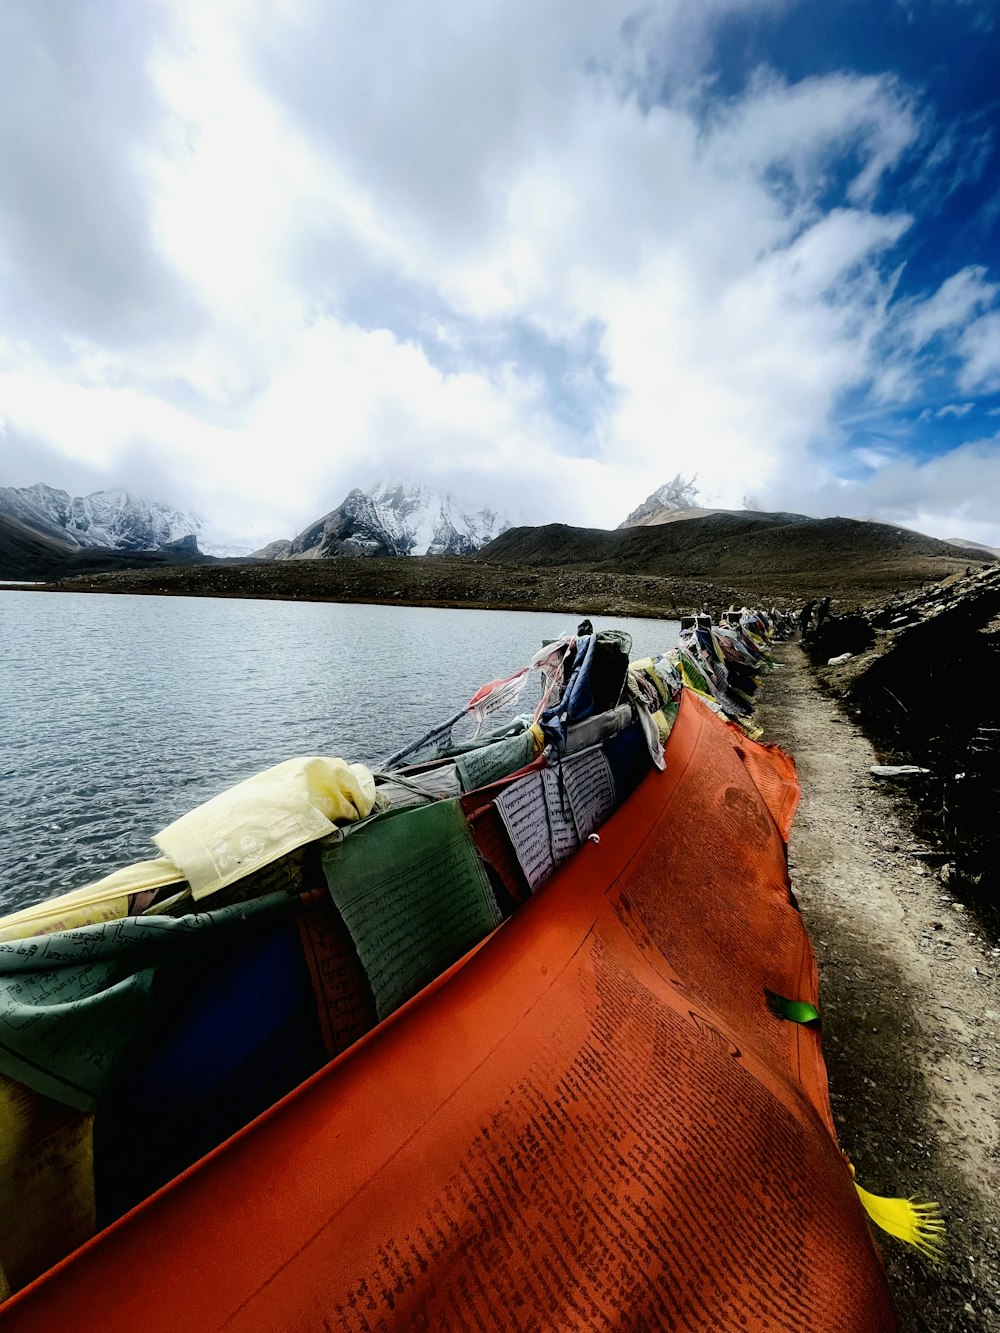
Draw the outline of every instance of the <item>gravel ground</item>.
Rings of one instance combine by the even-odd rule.
[[[496,609],[565,611],[577,614],[630,615],[674,618],[706,602],[714,606],[745,603],[748,594],[716,581],[558,567],[525,567],[478,558],[437,556],[433,557],[326,559],[123,569],[71,578],[35,588],[47,591],[286,599]]]
[[[903,1331],[1000,1330],[1000,947],[941,883],[912,830],[905,795],[878,783],[868,770],[878,760],[869,742],[832,699],[820,692],[798,643],[779,644],[760,715],[766,738],[782,745],[796,760],[804,794],[789,846],[792,879],[819,962],[825,1052],[840,1143],[856,1166],[858,1182],[877,1194],[918,1196],[941,1203],[948,1231],[944,1260],[936,1267],[891,1237],[879,1236]]]

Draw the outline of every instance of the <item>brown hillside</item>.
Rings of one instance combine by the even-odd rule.
[[[155,551],[128,551],[97,547],[79,548],[11,515],[0,514],[0,580],[23,581],[61,579],[84,574],[95,574],[103,571],[207,563],[214,563],[214,559],[199,553],[193,541],[183,540]]]
[[[64,567],[74,549],[68,542],[63,542],[10,515],[0,513],[0,577],[15,579],[43,578]]]
[[[958,547],[896,526],[840,518],[812,519],[795,514],[719,512],[681,522],[611,531],[575,528],[562,525],[511,529],[481,551],[478,558],[530,566],[564,566],[666,577],[718,581],[755,589],[760,595],[780,597],[825,591],[846,599],[861,599],[964,571],[967,565],[989,562],[993,558],[979,549]]]
[[[127,569],[53,581],[48,587],[59,591],[282,599],[561,611],[584,614],[677,616],[707,603],[746,602],[749,592],[714,581],[683,580],[566,568],[547,569],[473,560],[468,557],[426,556],[354,559],[341,557],[300,561],[220,561],[194,567]]]

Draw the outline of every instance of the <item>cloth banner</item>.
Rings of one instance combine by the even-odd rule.
[[[11,1290],[22,1287],[92,1236],[95,1225],[92,1134],[93,1117],[40,1095],[20,1083],[0,1075],[0,1272]]]
[[[181,817],[153,838],[155,845],[180,868],[196,900],[248,875],[303,844],[332,832],[336,822],[353,822],[370,814],[375,804],[375,779],[366,767],[336,758],[316,756],[289,759],[231,788]]]
[[[463,754],[455,758],[463,792],[468,792],[491,784],[531,763],[535,753],[536,735],[530,728],[521,734]]]
[[[372,989],[380,1019],[392,1012],[492,931],[503,919],[458,801],[442,801],[426,807],[387,813],[323,849],[323,866],[331,896],[348,927]]]
[[[468,710],[476,720],[476,737],[480,734],[486,721],[513,706],[520,697],[530,676],[531,668],[525,667],[507,679],[496,680],[482,687],[470,700]]]
[[[23,1083],[37,1092],[85,1112],[94,1110],[120,1059],[138,1031],[147,1012],[157,963],[198,940],[209,945],[218,932],[241,927],[255,918],[289,906],[290,898],[280,893],[258,901],[180,917],[131,918],[0,944],[0,1073]]]
[[[129,913],[129,902],[134,896],[171,885],[182,887],[183,875],[169,858],[159,858],[129,865],[91,884],[0,918],[0,942],[69,930],[78,926],[117,919]]]
[[[82,1333],[162,1333],[190,1326],[253,1333],[270,1328],[431,1329],[683,1329],[687,1333],[889,1333],[896,1325],[879,1255],[834,1132],[817,1028],[785,1021],[771,1012],[767,992],[817,1005],[816,967],[799,914],[790,900],[783,839],[723,723],[686,691],[668,745],[665,772],[650,771],[635,794],[505,926],[366,1038],[221,1149],[5,1307],[9,1333],[70,1326]],[[239,1238],[221,1262],[207,1235]]]

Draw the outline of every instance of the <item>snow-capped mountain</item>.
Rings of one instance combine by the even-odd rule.
[[[0,487],[0,511],[74,547],[100,547],[121,550],[155,550],[188,539],[197,540],[202,528],[201,520],[164,504],[137,499],[120,489],[95,492],[83,497],[72,497],[66,492],[40,483],[26,488]]]
[[[695,484],[696,476],[687,481],[679,472],[673,480],[666,483],[648,496],[646,500],[630,513],[624,521],[618,525],[619,529],[652,524],[663,521],[660,515],[696,510],[698,492]]]
[[[509,518],[487,507],[477,507],[448,493],[435,492],[426,487],[379,483],[369,491],[354,488],[338,507],[306,528],[285,549],[286,543],[273,543],[257,555],[278,559],[303,559],[347,556],[470,555],[511,526]]]

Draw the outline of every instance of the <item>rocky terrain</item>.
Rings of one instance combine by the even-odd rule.
[[[703,604],[744,603],[744,591],[705,580],[677,579],[560,568],[548,569],[527,568],[466,558],[433,557],[349,559],[256,562],[221,561],[192,567],[129,569],[68,578],[40,585],[52,591],[291,599],[502,609],[544,610],[673,618]]]
[[[824,1050],[840,1142],[857,1168],[859,1181],[879,1194],[913,1194],[940,1202],[947,1230],[944,1254],[936,1267],[891,1240],[880,1239],[902,1328],[930,1333],[963,1333],[1000,1328],[1000,1147],[997,1113],[1000,1095],[1000,706],[994,686],[1000,665],[1000,565],[952,575],[835,616],[803,641],[778,646],[779,668],[768,682],[759,717],[769,737],[795,756],[804,795],[790,843],[791,876],[819,961]]]
[[[674,478],[653,492],[618,525],[619,529],[654,524],[667,521],[678,514],[692,515],[711,511],[697,509],[697,490],[694,477],[689,482],[679,472]]]
[[[994,930],[1000,929],[1000,700],[995,684],[1000,677],[1000,566],[992,565],[967,576],[950,576],[934,584],[865,607],[853,614],[835,617],[805,641],[823,687],[840,699],[873,739],[886,764],[910,764],[928,771],[904,779],[918,812],[918,828],[934,843],[933,868],[938,878],[977,910]],[[829,660],[851,652],[849,660],[830,666]]]
[[[0,517],[0,578],[46,580],[64,590],[408,603],[422,605],[524,608],[672,616],[705,606],[716,612],[732,603],[786,606],[827,594],[841,613],[897,591],[903,593],[995,563],[988,552],[954,546],[898,527],[844,519],[810,519],[795,515],[745,511],[611,531],[555,526],[510,529],[472,556],[427,555],[324,558],[321,553],[349,540],[333,535],[337,526],[328,515],[294,558],[215,561],[200,555],[194,542],[158,552],[72,552],[35,533],[34,548],[17,520]]]
[[[323,559],[334,557],[357,557],[471,555],[509,527],[509,520],[492,509],[462,501],[449,493],[438,493],[424,486],[395,483],[387,485],[380,484],[367,491],[354,488],[339,506],[311,524],[290,541],[276,541],[254,554],[261,558],[282,560]]]
[[[739,516],[757,512],[746,508],[736,510],[707,507],[699,504],[696,477],[686,480],[679,472],[674,478],[653,492],[618,525],[618,530],[636,527],[654,526],[722,513]],[[805,515],[786,515],[790,519],[798,520],[805,519]]]
[[[202,526],[200,519],[160,503],[136,499],[123,490],[102,491],[75,498],[65,491],[40,484],[28,487],[0,487],[0,580],[43,580],[117,569],[196,563],[212,559],[197,545]]]
[[[988,555],[1000,556],[1000,547],[996,547],[985,545],[981,543],[960,538],[947,538],[946,540],[950,545],[960,546],[982,552]]]
[[[960,898],[957,885],[942,869],[934,842],[916,832],[906,788],[874,778],[870,768],[885,755],[874,749],[854,718],[819,682],[797,640],[777,646],[778,668],[767,679],[759,718],[767,737],[794,755],[802,787],[802,803],[791,832],[789,871],[819,965],[823,1046],[838,1137],[864,1188],[886,1196],[912,1195],[940,1203],[947,1234],[939,1265],[887,1236],[875,1233],[905,1333],[983,1333],[1000,1328],[1000,1148],[996,1110],[1000,1102],[1000,948],[995,935]]]
[[[987,548],[944,542],[897,526],[841,518],[815,519],[799,514],[695,509],[695,485],[679,475],[648,497],[615,531],[555,525],[511,528],[503,515],[419,485],[392,484],[352,490],[341,504],[291,539],[274,542],[251,556],[223,560],[224,568],[195,573],[194,566],[218,563],[199,548],[200,520],[162,506],[134,500],[124,491],[97,492],[82,498],[45,486],[0,489],[0,579],[70,583],[74,578],[107,579],[96,584],[72,583],[76,590],[185,592],[195,594],[412,602],[419,604],[561,608],[597,612],[623,609],[670,615],[706,605],[715,611],[733,601],[783,605],[826,594],[836,598],[839,610],[993,562],[997,557]],[[263,573],[258,563],[311,566],[312,573]],[[406,572],[394,567],[399,557],[432,562]],[[342,569],[348,564],[371,564],[367,571]],[[184,573],[164,573],[176,564]]]
[[[0,513],[74,549],[89,548],[135,551],[148,551],[173,546],[179,541],[196,540],[202,527],[200,519],[164,504],[135,498],[123,489],[94,492],[86,496],[70,496],[68,492],[42,484],[27,487],[0,487]]]
[[[63,538],[41,531],[30,524],[7,514],[0,513],[0,580],[41,580],[68,579],[78,575],[93,575],[103,571],[211,563],[214,558],[200,553],[195,536],[187,536],[153,550],[135,550],[75,545]]]

